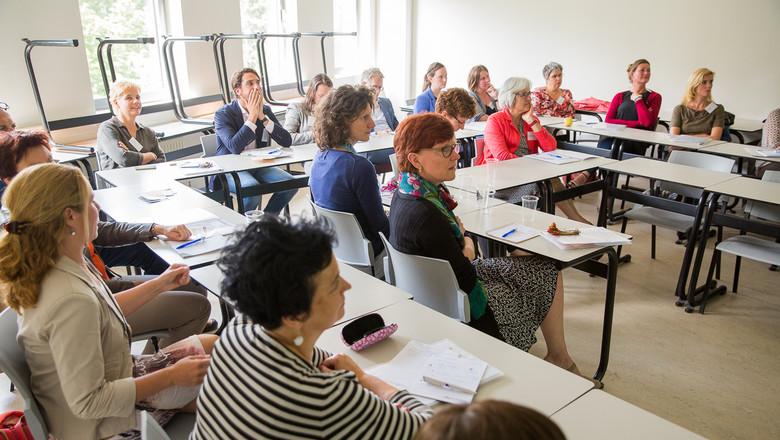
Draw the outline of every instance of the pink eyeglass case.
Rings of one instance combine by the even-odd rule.
[[[398,325],[394,323],[386,326],[383,319],[379,314],[373,313],[359,318],[346,325],[342,330],[341,335],[342,341],[354,351],[360,351],[389,337],[397,330]]]

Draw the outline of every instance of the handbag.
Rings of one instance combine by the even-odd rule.
[[[0,414],[0,440],[35,440],[27,424],[24,413],[21,411],[11,411]]]

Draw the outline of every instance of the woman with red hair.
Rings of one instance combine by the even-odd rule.
[[[398,189],[394,195],[390,215],[390,240],[394,248],[405,253],[446,260],[451,264],[461,290],[468,293],[471,319],[469,325],[526,351],[536,342],[535,332],[540,325],[549,351],[545,360],[575,373],[579,372],[566,347],[563,325],[563,293],[562,278],[552,262],[535,256],[477,259],[474,242],[466,235],[464,225],[452,210],[458,205],[450,196],[444,182],[454,180],[459,155],[452,125],[444,116],[430,113],[406,117],[397,128],[394,144],[400,172]]]

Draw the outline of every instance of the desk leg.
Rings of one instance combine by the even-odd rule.
[[[542,181],[542,184],[544,192],[545,200],[545,205],[547,213],[555,215],[555,205],[553,201],[553,189],[552,184],[550,179]]]
[[[594,378],[601,381],[605,374],[608,366],[611,341],[611,336],[615,298],[617,273],[619,262],[618,256],[614,248],[610,247],[606,252],[609,262],[607,280],[603,326],[600,357],[598,366]]]
[[[698,248],[691,272],[685,308],[686,312],[691,313],[696,305],[695,297],[697,292],[697,283],[704,252],[709,236],[708,232],[712,222],[712,218],[717,206],[717,201],[720,194],[713,194],[710,199],[702,227],[702,236],[699,241]],[[711,286],[705,285],[700,303],[702,308]],[[702,197],[707,195],[706,190]],[[692,239],[689,236],[689,241]]]
[[[237,172],[231,172],[230,174],[234,180],[235,187],[236,191],[235,191],[237,202],[237,211],[242,214],[246,213],[245,212],[245,208],[243,202],[243,198],[241,194],[242,190],[240,180]]]
[[[701,196],[697,210],[687,242],[683,260],[681,266],[677,286],[675,291],[676,299],[675,304],[682,307],[685,303],[685,288],[690,270],[691,263],[696,245],[696,235],[701,224],[705,208],[707,205],[707,200],[710,196],[709,192],[704,191]]]
[[[601,227],[606,227],[608,216],[608,208],[610,204],[609,199],[612,198],[610,194],[610,190],[616,180],[616,173],[609,171],[605,171],[603,182],[602,196],[599,211],[599,216],[596,224]]]

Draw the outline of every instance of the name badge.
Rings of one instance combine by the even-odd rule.
[[[556,101],[556,102],[558,105],[562,105],[564,102],[564,98],[563,96],[559,96],[559,97]]]
[[[527,134],[527,140],[535,140],[537,139],[535,135],[532,131],[529,130]]]
[[[129,141],[130,145],[134,148],[139,152],[143,149],[143,145],[133,137],[131,137]]]
[[[709,104],[705,109],[708,113],[711,113],[717,109],[717,104],[713,102]]]

